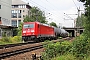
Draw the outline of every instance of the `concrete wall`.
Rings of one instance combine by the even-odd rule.
[[[5,29],[1,28],[0,29],[0,40],[1,38],[6,36],[7,37],[13,36],[13,30],[10,28],[3,28]]]
[[[0,10],[0,14],[2,25],[12,26],[11,25],[11,8],[12,0],[0,0],[1,9]]]

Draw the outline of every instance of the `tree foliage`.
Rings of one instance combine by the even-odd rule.
[[[44,19],[46,19],[45,16],[44,12],[40,10],[40,9],[36,7],[32,7],[32,9],[30,9],[30,15],[28,15],[24,18],[24,22],[32,22],[37,21],[42,23],[46,23],[48,22]]]
[[[78,1],[84,2],[85,8],[86,6],[85,11],[85,15],[82,15],[81,20],[82,20],[84,24],[82,25],[84,25],[84,29],[85,29],[83,34],[76,38],[77,39],[73,42],[72,46],[71,51],[73,54],[74,55],[77,57],[79,57],[79,60],[81,60],[85,58],[86,56],[86,59],[88,55],[89,57],[90,51],[90,7],[89,3],[90,5],[90,0],[80,0]],[[88,12],[88,13],[87,14],[87,12]],[[80,22],[80,21],[79,20],[79,22]]]
[[[42,12],[39,8],[35,7],[32,7],[30,10],[30,15],[26,15],[26,16],[23,21],[24,22],[32,22],[37,21],[43,23],[47,23],[46,19],[45,21],[45,16],[43,10]],[[18,28],[17,30],[18,32],[18,36],[21,36],[22,34],[22,24],[24,23],[21,23]]]
[[[90,0],[78,0],[85,3],[84,5],[87,6],[85,5],[90,5]]]
[[[90,0],[80,0],[78,1],[84,2],[85,8],[85,15],[87,18],[85,21],[85,33],[88,38],[90,38]]]
[[[58,55],[62,55],[66,53],[68,50],[69,52],[69,50],[71,47],[71,42],[67,41],[63,41],[65,42],[59,42],[55,43],[51,42],[46,42],[48,43],[44,45],[45,50],[43,54],[42,53],[43,60],[51,60],[51,58],[56,57]]]
[[[57,27],[56,23],[52,22],[51,21],[50,26],[52,26]]]
[[[84,35],[86,34],[81,34],[80,36],[76,38],[74,42],[72,43],[72,47],[70,51],[72,51],[70,52],[80,60],[84,59],[86,57],[87,58],[89,56],[90,52],[90,38],[86,38],[88,37]]]
[[[82,15],[77,18],[76,23],[76,27],[85,27],[85,22],[87,18],[83,13]]]
[[[22,34],[22,24],[24,23],[20,23],[18,29],[17,27],[18,35],[19,36],[23,35]]]

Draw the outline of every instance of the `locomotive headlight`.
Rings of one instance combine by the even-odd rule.
[[[34,30],[31,30],[31,32],[34,32]]]
[[[23,33],[26,33],[26,31],[23,31]]]

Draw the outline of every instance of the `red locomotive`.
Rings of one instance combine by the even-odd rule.
[[[23,24],[22,33],[22,38],[25,42],[28,41],[32,40],[33,41],[43,41],[47,39],[51,40],[52,39],[58,39],[56,38],[61,36],[62,37],[67,37],[68,36],[68,32],[63,29],[49,26],[49,25],[44,24],[37,22],[26,22]]]
[[[26,22],[23,24],[22,33],[22,38],[24,41],[35,40],[33,41],[38,41],[47,39],[51,39],[55,38],[54,28],[50,26],[37,22]]]

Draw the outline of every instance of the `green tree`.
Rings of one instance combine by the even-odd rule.
[[[22,27],[23,23],[20,23],[18,29],[17,27],[18,35],[19,36],[23,35],[22,34]]]
[[[45,16],[44,12],[40,10],[40,9],[36,7],[32,7],[32,9],[30,9],[30,15],[28,17],[28,15],[24,18],[24,22],[32,22],[37,21],[42,23],[46,23],[48,22],[44,19],[46,19]]]
[[[47,23],[46,19],[45,21],[45,16],[43,10],[42,12],[39,8],[35,7],[32,7],[32,9],[30,9],[30,15],[26,15],[25,19],[24,17],[24,22],[32,22],[37,21],[43,23]],[[22,35],[22,27],[23,23],[21,23],[17,29],[18,33],[17,35],[20,36]]]
[[[89,37],[90,39],[90,0],[80,0],[78,1],[84,2],[85,8],[85,15],[87,18],[85,21],[85,33],[88,39]]]
[[[77,18],[76,23],[76,27],[85,27],[85,21],[87,17],[83,14]]]
[[[56,23],[52,22],[51,21],[50,26],[52,26],[57,27]]]
[[[84,24],[83,23],[84,29],[85,29],[83,34],[82,34],[78,37],[76,39],[73,43],[72,45],[71,52],[72,54],[73,52],[73,56],[74,55],[78,58],[80,59],[78,60],[87,60],[83,58],[88,58],[86,57],[90,55],[90,7],[89,3],[90,5],[90,0],[80,0],[78,1],[84,2],[85,7],[85,11],[86,10],[84,15],[81,15],[84,17],[80,19],[82,20]],[[87,12],[88,12],[88,13],[87,14]]]

